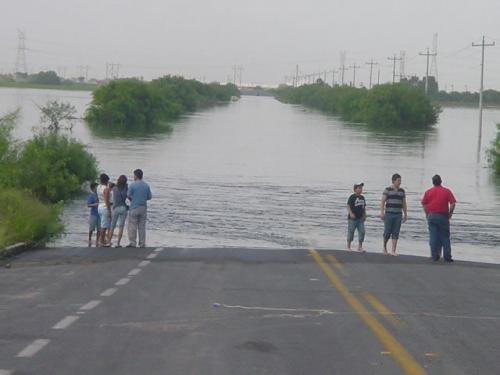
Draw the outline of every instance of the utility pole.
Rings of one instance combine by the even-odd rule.
[[[242,82],[242,76],[243,66],[241,65],[238,67],[239,71],[239,85],[241,88]]]
[[[335,74],[338,73],[334,70],[336,69],[332,69],[331,74],[332,72],[332,87],[336,86],[335,85]]]
[[[378,64],[378,63],[373,61],[373,57],[370,62],[366,62],[365,64],[370,65],[370,72],[369,89],[373,88],[372,87],[372,78],[373,66]]]
[[[356,81],[356,70],[361,67],[359,66],[357,66],[355,62],[354,65],[353,65],[349,67],[353,69],[353,87],[355,87]]]
[[[426,53],[421,53],[420,51],[419,55],[424,56],[426,56],[427,60],[426,66],[426,70],[425,89],[425,94],[428,95],[428,86],[429,68],[429,57],[432,56],[436,56],[436,54],[435,53],[431,53],[429,52],[429,48],[427,48],[426,51]]]
[[[394,61],[393,62],[393,77],[392,81],[393,85],[395,83],[396,71],[396,61],[400,61],[402,59],[395,56],[397,56],[395,53],[393,57],[389,57],[386,59]]]
[[[294,87],[298,87],[299,66],[297,63],[295,71],[295,78]]]
[[[438,35],[436,32],[433,37],[433,46],[432,51],[435,55],[432,57],[430,71],[431,69],[431,74],[434,74],[434,76],[437,83],[439,81],[438,76],[438,71],[437,60],[436,55],[437,57],[438,39]]]
[[[344,66],[346,65],[342,65],[340,69],[341,73],[341,85],[344,86],[344,79],[345,71],[349,69]]]
[[[406,77],[405,72],[405,65],[406,55],[406,51],[400,51],[400,68],[399,73],[400,81]]]
[[[380,65],[378,68],[377,81],[377,85],[380,85]]]
[[[479,164],[480,159],[481,143],[482,139],[482,122],[483,102],[483,98],[484,76],[484,57],[485,47],[494,46],[495,42],[487,44],[485,42],[485,38],[483,35],[482,39],[482,43],[478,44],[472,43],[472,47],[482,47],[481,62],[481,80],[480,84],[479,107],[479,121],[478,138],[477,161]]]
[[[237,68],[237,67],[235,64],[233,67],[233,84],[236,85]]]

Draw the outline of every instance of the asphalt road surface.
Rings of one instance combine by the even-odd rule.
[[[165,248],[130,249],[61,248],[26,252],[13,260],[10,268],[0,268],[0,374],[72,375],[77,374],[107,375],[206,374],[384,374],[500,374],[500,266],[467,262],[437,263],[419,257],[351,253],[342,251],[234,249],[187,249]]]

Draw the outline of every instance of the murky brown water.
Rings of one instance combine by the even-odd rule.
[[[344,123],[335,118],[299,107],[282,104],[271,98],[244,97],[240,102],[199,112],[179,120],[171,133],[139,138],[103,138],[92,134],[84,123],[75,126],[73,135],[89,146],[100,162],[100,168],[114,178],[123,173],[130,175],[133,169],[141,167],[153,191],[148,228],[148,245],[192,247],[239,247],[294,248],[312,245],[322,248],[343,248],[346,228],[345,204],[354,182],[363,181],[368,204],[367,237],[367,251],[380,251],[382,224],[376,216],[382,190],[390,181],[391,174],[398,171],[403,177],[403,187],[407,190],[410,220],[402,229],[400,248],[402,253],[427,254],[427,230],[419,200],[434,173],[441,174],[446,185],[452,188],[459,202],[452,226],[455,254],[472,254],[500,250],[500,186],[494,182],[484,160],[478,168],[476,161],[477,111],[472,109],[444,109],[438,126],[433,131],[401,134],[372,132],[361,126]],[[90,100],[90,93],[35,90],[0,89],[0,113],[20,105],[22,117],[15,134],[21,138],[28,137],[39,116],[34,103],[43,104],[49,97],[70,101],[82,114]],[[87,212],[82,198],[68,205],[64,217],[67,224],[67,235],[57,241],[56,245],[85,246]],[[495,134],[495,123],[500,121],[500,110],[485,110],[483,144],[491,142]]]

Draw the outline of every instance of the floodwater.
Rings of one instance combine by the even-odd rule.
[[[453,190],[459,203],[452,221],[452,236],[454,256],[459,259],[486,260],[493,255],[500,263],[500,183],[493,178],[485,162],[484,148],[495,138],[496,124],[500,122],[500,110],[484,110],[483,147],[480,164],[476,164],[477,130],[477,109],[447,108],[441,113],[439,123],[433,130],[413,133],[374,132],[361,125],[345,123],[337,118],[297,106],[286,105],[267,97],[243,97],[240,101],[191,114],[175,122],[172,132],[142,137],[102,137],[92,133],[85,123],[77,123],[72,135],[87,145],[99,161],[100,169],[115,179],[120,174],[131,176],[133,169],[142,168],[147,182],[151,185],[154,197],[150,203],[147,241],[149,246],[213,247],[303,248],[307,247],[345,249],[346,221],[346,202],[355,182],[364,182],[368,208],[366,251],[381,251],[382,222],[377,216],[382,191],[390,182],[391,175],[396,172],[402,175],[409,206],[409,220],[402,228],[399,249],[403,254],[429,255],[426,222],[419,203],[422,194],[431,184],[431,175],[440,173],[445,184]],[[36,90],[0,89],[0,114],[20,106],[22,116],[15,132],[16,137],[25,140],[40,117],[35,105],[54,99],[71,102],[82,115],[91,98],[91,93]],[[58,246],[82,246],[86,245],[87,213],[83,196],[68,205],[65,211],[66,234],[54,243]]]

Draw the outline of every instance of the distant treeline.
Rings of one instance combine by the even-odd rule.
[[[84,77],[79,77],[78,80],[71,80],[65,79],[57,75],[57,73],[53,71],[41,71],[34,74],[18,73],[14,75],[8,74],[0,74],[0,86],[7,87],[46,88],[69,89],[92,90],[98,85],[90,83],[84,83]]]
[[[431,99],[443,104],[451,104],[471,106],[474,105],[478,105],[479,99],[479,92],[450,92],[440,91],[435,93],[431,94]],[[483,101],[484,105],[488,106],[500,106],[500,91],[492,90],[483,90]]]
[[[237,87],[232,84],[222,85],[218,83],[205,84],[195,80],[187,80],[181,77],[167,76],[148,82],[133,79],[115,80],[99,88],[93,92],[93,99],[86,113],[85,119],[92,126],[107,128],[127,130],[144,130],[153,129],[163,122],[177,118],[184,113],[194,111],[199,108],[223,102],[229,102],[232,97],[240,95]]]
[[[372,127],[387,128],[397,128],[406,129],[427,128],[436,123],[439,115],[439,108],[431,103],[422,91],[405,84],[381,85],[376,86],[370,90],[345,86],[338,86],[332,87],[320,82],[314,84],[306,85],[295,88],[288,86],[280,86],[276,91],[276,99],[286,103],[299,104],[337,115],[347,121],[365,123]]]

